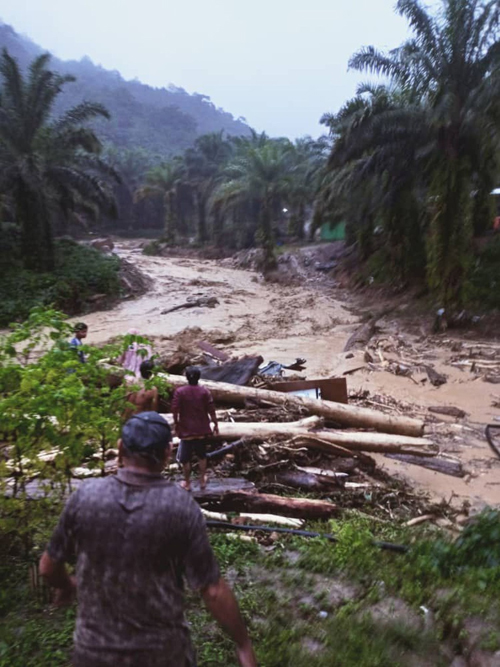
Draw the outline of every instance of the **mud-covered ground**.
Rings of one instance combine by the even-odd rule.
[[[196,327],[203,331],[193,333],[194,338],[211,340],[233,356],[257,353],[267,360],[289,363],[299,356],[308,360],[304,375],[311,379],[347,374],[352,399],[371,406],[424,417],[427,423],[427,433],[439,443],[443,452],[461,459],[467,472],[463,480],[378,456],[378,462],[390,472],[404,475],[417,489],[429,492],[437,501],[443,498],[459,505],[468,500],[475,509],[485,504],[500,504],[500,460],[496,458],[484,439],[484,426],[500,416],[500,385],[483,381],[486,375],[499,371],[500,338],[482,341],[473,335],[452,332],[436,335],[430,333],[430,321],[412,317],[412,304],[404,295],[387,303],[354,294],[317,269],[318,265],[328,265],[337,250],[333,244],[307,247],[281,256],[277,282],[266,282],[257,271],[234,267],[243,263],[232,260],[204,260],[191,257],[152,257],[143,255],[138,241],[118,243],[115,250],[152,279],[152,289],[140,298],[123,301],[111,310],[92,313],[85,318],[90,327],[89,341],[98,343],[125,332],[132,327],[153,338],[159,352],[175,350],[180,332]],[[369,357],[364,348],[343,353],[346,342],[368,315],[385,311],[391,312],[378,321],[375,333],[368,345]],[[165,310],[184,303],[188,298],[216,297],[219,303],[215,308],[197,307],[161,314]],[[467,415],[463,418],[449,417],[429,412],[428,407],[451,406],[462,409]],[[446,377],[447,383],[437,387],[430,383],[425,370],[427,364]],[[479,356],[485,367],[473,362]]]

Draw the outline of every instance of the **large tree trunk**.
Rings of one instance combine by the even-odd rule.
[[[215,400],[233,405],[244,405],[246,400],[293,408],[298,410],[302,409],[310,413],[338,423],[344,426],[377,430],[383,432],[419,437],[423,435],[424,425],[422,421],[406,417],[395,416],[389,415],[369,409],[268,390],[216,382],[202,381],[201,384],[209,389]],[[175,388],[183,386],[188,382],[181,376],[170,375],[166,376],[167,382]]]
[[[260,219],[260,232],[262,239],[262,245],[264,252],[264,272],[272,270],[276,268],[276,259],[274,246],[275,246],[273,230],[272,229],[272,206],[266,199],[262,205]]]
[[[210,491],[210,484],[205,492],[192,491],[198,503],[206,509],[225,512],[242,512],[271,513],[291,517],[310,519],[328,519],[338,513],[338,507],[330,502],[318,500],[285,497],[242,491],[235,491],[221,494]]]
[[[21,226],[21,245],[23,260],[25,268],[40,272],[50,271],[54,269],[54,250],[52,233],[49,216],[42,198],[28,188],[23,187],[18,191],[17,216]]]
[[[222,247],[224,244],[224,217],[222,213],[217,206],[213,211],[213,238],[214,242],[217,247]]]
[[[202,193],[198,191],[196,196],[196,200],[198,216],[198,228],[197,232],[198,238],[199,243],[204,244],[207,240],[206,215],[206,203],[205,198]]]
[[[164,202],[165,214],[164,233],[165,239],[168,244],[174,244],[176,239],[177,229],[176,209],[175,192],[171,190],[165,195]]]
[[[328,450],[328,444],[339,445],[346,449],[353,451],[360,451],[392,453],[422,451],[422,455],[429,456],[429,449],[433,444],[426,439],[406,436],[360,432],[349,432],[326,429],[310,431],[318,425],[304,420],[299,422],[279,423],[265,423],[223,422],[219,423],[219,439],[230,440],[237,440],[244,438],[266,441],[278,436],[285,436],[291,438],[307,438],[311,440],[310,446],[314,446],[314,441],[321,441],[316,448]],[[320,443],[324,443],[323,448]]]

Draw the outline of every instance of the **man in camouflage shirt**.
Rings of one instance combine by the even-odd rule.
[[[144,412],[134,416],[124,425],[119,443],[120,459],[123,465],[116,476],[85,481],[69,499],[40,564],[40,572],[58,592],[58,602],[62,604],[71,600],[75,592],[78,596],[78,609],[75,633],[74,667],[188,667],[195,665],[194,656],[184,615],[183,577],[191,588],[200,591],[209,611],[236,643],[238,662],[243,667],[256,667],[255,655],[234,595],[223,578],[209,543],[203,516],[198,506],[186,491],[165,480],[161,474],[170,454],[171,436],[167,422],[155,412]],[[64,564],[76,558],[76,577],[69,577]]]

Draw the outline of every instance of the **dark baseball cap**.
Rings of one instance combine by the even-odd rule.
[[[131,417],[125,424],[122,429],[122,441],[125,448],[130,452],[146,454],[154,454],[164,451],[168,446],[171,440],[171,431],[168,423],[159,413],[152,411],[140,413]]]

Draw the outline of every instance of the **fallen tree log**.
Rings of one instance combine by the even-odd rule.
[[[196,501],[203,507],[207,509],[225,512],[247,512],[280,514],[284,516],[307,519],[328,519],[338,513],[339,509],[336,505],[326,501],[286,497],[242,491],[234,491],[221,494],[216,493],[209,487],[204,491],[197,492],[193,489],[193,495]]]
[[[201,384],[209,389],[214,399],[218,401],[235,405],[244,405],[246,400],[251,399],[255,401],[298,409],[303,409],[310,413],[349,427],[371,429],[386,433],[391,433],[419,437],[423,435],[424,424],[421,420],[405,417],[389,415],[365,408],[268,390],[201,380]],[[186,385],[187,381],[185,377],[172,375],[165,378],[170,385],[175,388]]]
[[[304,442],[307,446],[323,450],[337,455],[347,450],[351,456],[353,451],[364,451],[384,453],[414,453],[426,456],[432,455],[433,444],[428,439],[376,433],[356,432],[348,432],[324,429],[312,431],[318,424],[317,418],[309,418],[298,422],[270,423],[220,422],[218,439],[229,440],[238,440],[244,438],[267,441],[277,436],[285,436],[289,438],[307,438]]]
[[[168,309],[163,310],[160,314],[167,314],[178,310],[191,308],[196,307],[204,307],[213,308],[220,303],[216,297],[202,297],[194,299],[188,300],[184,303]]]
[[[405,454],[387,454],[387,458],[389,458],[414,465],[417,465],[447,475],[461,478],[465,476],[465,472],[463,469],[461,462],[437,457],[431,458],[417,456]]]
[[[295,437],[290,441],[289,445],[298,449],[306,447],[322,451],[331,456],[338,457],[342,457],[351,467],[353,462],[357,465],[361,464],[365,465],[368,469],[373,469],[377,466],[374,459],[366,454],[358,450],[354,451],[326,441],[324,441],[319,438],[315,437],[313,433],[308,433],[308,436],[299,436]],[[347,471],[350,467],[346,466],[343,471]],[[338,462],[336,467],[339,467]]]
[[[374,317],[358,328],[349,338],[344,347],[344,352],[349,351],[356,347],[363,347],[367,345],[375,332],[377,323],[380,317]]]
[[[299,470],[287,470],[273,474],[272,479],[278,484],[296,489],[324,493],[331,492],[342,488],[343,484],[340,478],[335,478],[313,474]]]

